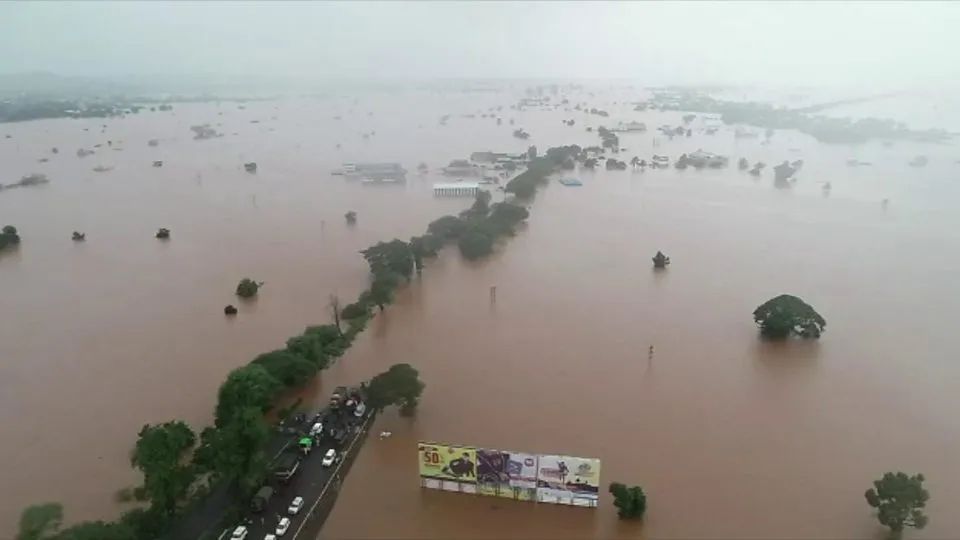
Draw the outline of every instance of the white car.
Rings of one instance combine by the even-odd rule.
[[[243,540],[248,536],[248,531],[246,527],[241,525],[236,527],[233,532],[231,536],[231,540]]]
[[[272,534],[266,534],[264,538],[264,540],[277,540],[277,539],[276,535]]]
[[[276,534],[278,537],[284,535],[290,527],[291,521],[288,517],[283,517],[279,522],[276,529]]]
[[[366,408],[365,404],[361,402],[357,406],[354,412],[354,416],[358,418],[362,418],[366,412]]]
[[[291,502],[288,508],[288,515],[296,515],[300,512],[302,508],[304,503],[304,499],[300,496],[296,496]]]
[[[310,437],[311,436],[315,436],[319,434],[322,434],[323,428],[323,426],[321,422],[317,422],[315,423],[314,423],[309,432]]]
[[[332,466],[335,461],[336,457],[336,451],[333,449],[329,449],[325,454],[322,461],[322,466],[327,467]]]

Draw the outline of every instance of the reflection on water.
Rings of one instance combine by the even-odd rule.
[[[386,414],[375,429],[393,431],[393,438],[368,441],[323,534],[328,538],[411,537],[866,537],[877,530],[862,495],[871,480],[890,468],[925,472],[931,493],[929,537],[944,537],[960,528],[949,510],[960,501],[960,430],[953,420],[960,369],[951,358],[960,341],[953,327],[959,268],[954,147],[824,147],[796,133],[777,133],[769,144],[721,133],[660,140],[655,152],[674,156],[699,149],[771,163],[804,158],[804,166],[789,190],[775,190],[769,169],[759,180],[733,167],[721,170],[574,171],[585,186],[548,185],[535,199],[529,225],[484,262],[467,263],[449,249],[425,269],[370,326],[347,355],[302,393],[315,404],[337,384],[358,381],[401,361],[414,364],[427,385],[421,409],[414,420]],[[20,508],[31,502],[61,499],[71,520],[114,515],[113,491],[136,482],[127,453],[141,424],[182,418],[198,428],[209,421],[217,387],[227,372],[311,324],[325,321],[328,294],[351,299],[365,284],[366,266],[357,252],[376,241],[418,235],[431,219],[466,208],[468,201],[432,198],[437,174],[409,175],[404,185],[375,188],[328,175],[341,161],[401,161],[408,170],[425,160],[432,171],[475,150],[522,151],[529,145],[597,144],[598,118],[576,112],[509,111],[532,137],[518,142],[506,122],[460,116],[515,102],[505,94],[461,95],[411,93],[369,100],[351,114],[349,100],[179,106],[173,111],[106,121],[44,121],[1,127],[15,138],[0,141],[0,174],[14,179],[35,170],[50,175],[51,185],[0,194],[0,217],[20,227],[24,245],[0,258],[4,313],[15,314],[0,327],[0,417],[8,443],[0,447],[1,529],[12,530]],[[417,479],[417,439],[600,457],[605,481],[643,484],[651,500],[644,524],[620,524],[605,490],[598,511],[516,503],[420,490]],[[829,321],[820,343],[768,343],[758,340],[751,314],[755,306],[780,293],[797,294]],[[255,303],[240,303],[236,320],[221,316],[237,281],[248,274],[268,283]],[[618,120],[677,124],[678,118],[583,96]],[[110,173],[94,174],[72,151],[104,140],[123,141],[124,152],[97,153]],[[654,154],[653,133],[622,135],[623,159]],[[188,127],[216,119],[226,137],[194,142]],[[671,256],[671,266],[655,273],[649,258],[659,249]],[[65,150],[42,165],[35,160],[54,144]],[[932,159],[922,171],[906,165],[921,152]],[[152,238],[158,226],[172,229],[167,244]],[[874,163],[874,167],[845,167],[851,155]],[[72,230],[88,232],[86,244],[71,243]],[[357,225],[347,228],[343,214],[356,209]],[[242,171],[247,161],[259,163],[256,176]],[[575,128],[559,122],[575,115]]]

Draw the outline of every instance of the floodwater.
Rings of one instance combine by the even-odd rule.
[[[952,317],[960,301],[960,230],[953,202],[960,193],[956,146],[826,147],[796,133],[778,133],[769,144],[724,132],[653,143],[654,133],[622,135],[622,159],[703,149],[764,162],[805,159],[797,183],[776,187],[769,173],[757,179],[732,167],[724,170],[578,171],[580,189],[550,183],[532,203],[530,223],[484,262],[464,263],[454,248],[444,251],[303,395],[318,404],[335,384],[360,381],[399,361],[416,365],[428,387],[415,420],[384,414],[373,430],[392,430],[394,437],[365,444],[322,536],[327,538],[868,537],[880,534],[862,493],[885,470],[921,471],[928,476],[930,526],[916,537],[951,537],[960,526],[951,509],[960,502],[960,428],[951,414],[960,403],[960,368],[953,358],[960,342]],[[363,186],[328,174],[341,160],[399,160],[412,172],[421,160],[435,168],[475,150],[521,151],[528,145],[599,144],[583,127],[637,119],[653,127],[677,120],[675,115],[632,112],[622,92],[571,97],[611,111],[608,120],[576,112],[507,110],[518,96],[510,93],[411,93],[314,100],[176,106],[173,113],[147,113],[111,121],[46,121],[0,126],[0,172],[9,182],[31,171],[48,173],[50,185],[0,193],[0,220],[18,225],[24,241],[18,251],[0,256],[4,324],[0,326],[0,419],[6,444],[0,446],[0,530],[12,530],[22,506],[51,499],[64,502],[69,520],[111,517],[120,510],[111,494],[138,481],[127,455],[142,424],[182,417],[198,429],[210,421],[217,387],[229,370],[274,347],[309,324],[324,322],[330,292],[350,301],[365,284],[365,263],[356,252],[377,240],[416,235],[434,218],[467,207],[469,200],[433,199],[429,185],[440,176],[410,174],[406,186]],[[650,505],[643,524],[621,524],[605,491],[596,511],[420,490],[415,447],[419,439],[534,452],[590,456],[603,460],[602,480],[643,485]],[[820,342],[766,343],[758,340],[751,314],[756,305],[780,293],[796,294],[811,303],[829,322]],[[237,281],[244,275],[268,282],[260,297],[231,321],[221,315]],[[190,141],[189,125],[220,122],[224,138]],[[652,272],[650,257],[661,248],[674,262],[665,272]],[[460,118],[502,104],[503,126],[488,118]],[[906,165],[917,153],[930,156],[930,165],[917,170]],[[98,154],[79,160],[74,151],[99,143]],[[169,243],[152,238],[158,226],[173,230]],[[359,225],[348,229],[341,215],[356,209]],[[527,142],[510,137],[515,126],[533,134]],[[70,242],[73,229],[86,231],[87,243]],[[258,161],[257,175],[244,173],[241,163]],[[851,157],[874,163],[869,167],[846,167]],[[105,149],[107,140],[122,141],[123,152]],[[90,171],[97,164],[116,167],[102,174]],[[453,112],[447,127],[436,120]]]

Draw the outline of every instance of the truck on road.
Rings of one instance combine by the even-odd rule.
[[[261,512],[267,505],[271,499],[274,493],[273,487],[268,486],[263,486],[254,496],[251,502],[251,509],[255,512]]]

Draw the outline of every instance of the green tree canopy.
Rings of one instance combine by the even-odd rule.
[[[329,364],[329,360],[323,348],[323,345],[315,336],[304,334],[288,338],[286,345],[287,352],[302,358],[309,362],[317,369],[325,369]]]
[[[252,363],[263,367],[275,379],[287,387],[295,387],[305,382],[317,372],[317,365],[304,357],[293,353],[286,349],[280,349],[258,355]]]
[[[386,273],[385,274],[375,275],[374,279],[369,290],[368,298],[371,303],[377,305],[382,312],[386,305],[392,303],[393,299],[393,292],[397,285],[398,280],[394,274]]]
[[[258,407],[246,406],[233,411],[229,419],[215,429],[211,428],[205,429],[201,435],[201,443],[195,457],[195,462],[214,469],[226,478],[231,479],[245,493],[251,493],[265,477],[267,461],[263,449],[270,436],[270,430],[264,419],[262,410]]]
[[[97,521],[79,523],[63,531],[57,535],[56,540],[140,540],[134,529],[123,523],[118,523]]]
[[[419,372],[407,363],[393,365],[389,370],[374,377],[368,387],[368,401],[374,409],[380,410],[390,405],[397,405],[401,407],[401,413],[406,414],[412,413],[416,406],[425,386],[419,379]]]
[[[500,203],[495,203],[492,207],[490,218],[493,221],[505,223],[512,227],[529,218],[529,211],[524,207],[510,203],[502,202]]]
[[[369,313],[366,307],[358,302],[346,305],[343,309],[341,313],[342,317],[347,320],[365,316]]]
[[[281,387],[281,383],[263,366],[255,363],[232,370],[226,380],[221,386],[218,393],[218,401],[215,412],[215,423],[218,427],[225,424],[235,412],[247,407],[254,407],[262,413],[269,409],[275,396]]]
[[[4,226],[0,235],[0,249],[12,245],[19,244],[20,240],[16,227],[9,225]]]
[[[414,258],[409,244],[398,239],[387,242],[380,242],[361,252],[368,263],[371,273],[375,275],[386,273],[392,273],[407,279],[411,277],[414,267]]]
[[[895,533],[901,533],[905,527],[924,528],[928,522],[928,518],[923,511],[929,498],[929,493],[923,486],[924,476],[920,474],[909,476],[902,472],[886,472],[881,479],[873,482],[874,487],[865,491],[865,498],[870,506],[877,509],[879,522]]]
[[[757,307],[753,314],[755,322],[760,326],[762,335],[775,338],[785,338],[792,334],[807,337],[818,338],[824,330],[826,323],[823,317],[809,305],[797,297],[784,294],[774,298]]]
[[[428,232],[437,237],[446,240],[452,240],[457,238],[465,232],[468,227],[467,223],[463,220],[455,216],[449,215],[435,220],[428,225]]]
[[[486,217],[490,210],[490,203],[492,199],[492,196],[490,192],[485,190],[479,190],[476,194],[474,204],[469,208],[461,213],[461,217],[468,219],[480,219]]]
[[[249,298],[257,295],[258,291],[262,284],[254,281],[248,278],[243,278],[239,283],[236,289],[236,294],[243,298]]]
[[[309,335],[315,338],[322,346],[324,351],[329,357],[334,358],[341,356],[347,349],[350,345],[349,341],[344,337],[336,326],[331,324],[317,325],[307,327],[304,331],[304,335]]]
[[[621,519],[638,519],[643,517],[646,509],[646,496],[640,486],[627,486],[623,484],[614,482],[610,484],[609,491],[614,497],[614,505],[617,507],[618,515]]]
[[[144,489],[151,503],[162,513],[169,515],[175,511],[177,502],[185,495],[194,478],[193,467],[183,461],[184,455],[196,442],[196,435],[183,421],[173,421],[162,424],[144,426],[139,433],[130,463],[144,474]]]
[[[494,241],[491,237],[478,228],[472,228],[458,239],[458,246],[462,255],[469,260],[474,260],[490,254],[493,250]]]
[[[27,507],[21,513],[18,532],[15,540],[39,540],[51,538],[61,525],[63,518],[63,506],[59,503],[45,503]]]

